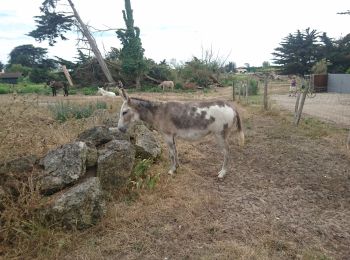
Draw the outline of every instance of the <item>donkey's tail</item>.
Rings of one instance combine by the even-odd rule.
[[[242,126],[242,122],[239,114],[237,110],[236,112],[236,115],[237,119],[236,123],[237,125],[237,129],[239,133],[239,144],[240,146],[244,146],[245,141],[245,137]]]

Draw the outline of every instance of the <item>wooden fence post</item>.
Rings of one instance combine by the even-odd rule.
[[[245,91],[246,103],[248,103],[249,90],[248,81],[247,79],[245,87]]]
[[[296,119],[297,117],[299,105],[301,93],[300,93],[298,90],[297,95],[295,106],[294,118]]]
[[[302,94],[301,102],[300,103],[297,114],[295,120],[295,125],[298,126],[300,121],[301,116],[305,101],[307,93],[309,89],[309,85],[306,85],[306,86],[303,93]]]
[[[347,144],[347,149],[350,149],[350,128],[349,130],[349,134],[347,139],[347,143],[346,146]]]
[[[234,102],[235,100],[235,83],[236,82],[232,81],[232,96]]]
[[[241,92],[242,84],[243,83],[239,82],[238,95],[238,99],[240,102],[241,98]]]
[[[268,110],[268,92],[267,94],[268,88],[268,78],[266,75],[264,82],[264,95],[263,97],[264,101],[263,99],[264,106],[264,110]]]

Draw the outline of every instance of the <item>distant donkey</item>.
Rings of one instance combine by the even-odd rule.
[[[52,94],[53,96],[57,96],[57,90],[63,88],[64,92],[64,96],[68,96],[68,84],[66,82],[58,81],[50,81],[48,85],[50,86],[52,90]]]
[[[172,81],[164,81],[162,82],[158,85],[158,86],[162,88],[163,92],[165,89],[169,89],[173,90],[174,88],[174,82]]]
[[[175,139],[178,137],[189,140],[197,140],[209,134],[213,134],[216,138],[224,154],[222,169],[218,174],[218,178],[223,178],[227,172],[227,164],[229,157],[229,148],[227,140],[230,129],[237,128],[240,136],[240,144],[244,145],[244,135],[240,116],[237,110],[227,102],[221,101],[183,102],[159,102],[136,98],[130,98],[122,87],[120,93],[124,101],[120,111],[120,115],[118,123],[118,128],[121,132],[125,132],[129,126],[131,122],[141,120],[147,123],[162,133],[169,148],[169,153],[172,165],[168,173],[173,174],[179,166]]]

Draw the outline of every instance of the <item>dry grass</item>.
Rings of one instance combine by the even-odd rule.
[[[0,164],[22,156],[33,155],[39,158],[50,150],[73,140],[84,130],[100,124],[107,119],[108,114],[96,116],[78,120],[72,119],[62,123],[53,119],[53,115],[47,106],[56,102],[69,102],[62,97],[56,99],[34,95],[17,96],[11,95],[3,95],[0,100],[1,104],[0,109]],[[72,235],[66,232],[50,228],[45,224],[36,211],[40,203],[40,196],[38,188],[34,186],[33,181],[37,173],[35,169],[29,175],[9,173],[4,184],[11,192],[3,201],[6,210],[1,212],[0,227],[0,257],[4,254],[6,258],[21,257],[35,258],[41,255],[45,256],[54,255],[65,245],[64,241],[69,241]],[[121,100],[103,99],[108,105],[109,116],[113,116],[120,107]],[[82,100],[78,96],[69,101],[79,105],[88,104],[97,101],[91,98]]]
[[[55,120],[47,105],[58,101],[63,102],[68,102],[62,98],[54,99],[48,98],[47,103],[43,103],[41,97],[33,95],[23,96],[17,96],[7,95],[0,98],[7,99],[0,105],[0,157],[3,161],[7,161],[11,159],[30,154],[41,156],[51,149],[74,140],[79,133],[95,125],[99,125],[104,118],[94,117],[78,120],[72,119],[62,123]],[[116,112],[120,105],[120,100],[114,102],[110,99],[105,99],[108,105],[108,109],[111,114]],[[77,105],[86,103],[97,102],[93,99],[81,100],[75,101]],[[69,101],[74,102],[75,99]]]
[[[13,204],[6,213],[6,219],[11,219],[5,230],[14,230],[0,248],[0,253],[4,258],[71,259],[308,259],[341,259],[350,254],[347,246],[350,242],[349,193],[350,188],[348,182],[350,159],[342,145],[342,139],[346,140],[346,132],[342,129],[310,119],[295,129],[292,125],[292,115],[273,106],[267,113],[255,106],[244,106],[239,108],[243,116],[247,142],[245,149],[238,148],[233,137],[230,142],[233,160],[230,165],[230,173],[222,183],[216,180],[222,157],[217,151],[215,142],[211,137],[196,143],[179,142],[178,147],[181,167],[174,177],[164,174],[169,166],[164,142],[162,157],[148,170],[154,175],[160,174],[160,180],[154,189],[126,190],[115,195],[108,205],[107,216],[96,226],[84,231],[65,231],[45,226],[35,215],[35,207],[38,202],[37,192],[30,179],[23,180],[20,204]],[[0,147],[0,155],[4,156],[8,147],[16,147],[9,158],[28,153],[41,155],[49,149],[74,139],[79,132],[98,123],[98,119],[74,120],[61,124],[53,120],[45,107],[33,105],[29,106],[20,102],[17,114],[13,111],[5,123],[12,127],[11,138]],[[189,99],[189,96],[167,94],[165,99]],[[228,93],[211,93],[210,97],[220,97]],[[114,113],[120,104],[109,103]],[[25,143],[17,148],[13,143],[18,142],[17,138]],[[12,118],[20,118],[23,124],[13,122]],[[26,129],[26,134],[20,137],[21,127]],[[31,145],[37,141],[41,145]],[[190,94],[193,99],[197,94]]]

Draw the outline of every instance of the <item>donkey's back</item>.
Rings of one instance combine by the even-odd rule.
[[[225,138],[228,131],[236,124],[240,131],[241,129],[241,124],[238,112],[236,110],[232,105],[224,101],[207,101],[203,102],[166,102],[164,105],[163,114],[160,120],[164,120],[161,126],[163,132],[167,134],[173,134],[182,138],[193,140],[198,139],[208,134],[212,133],[216,135],[221,135]]]

